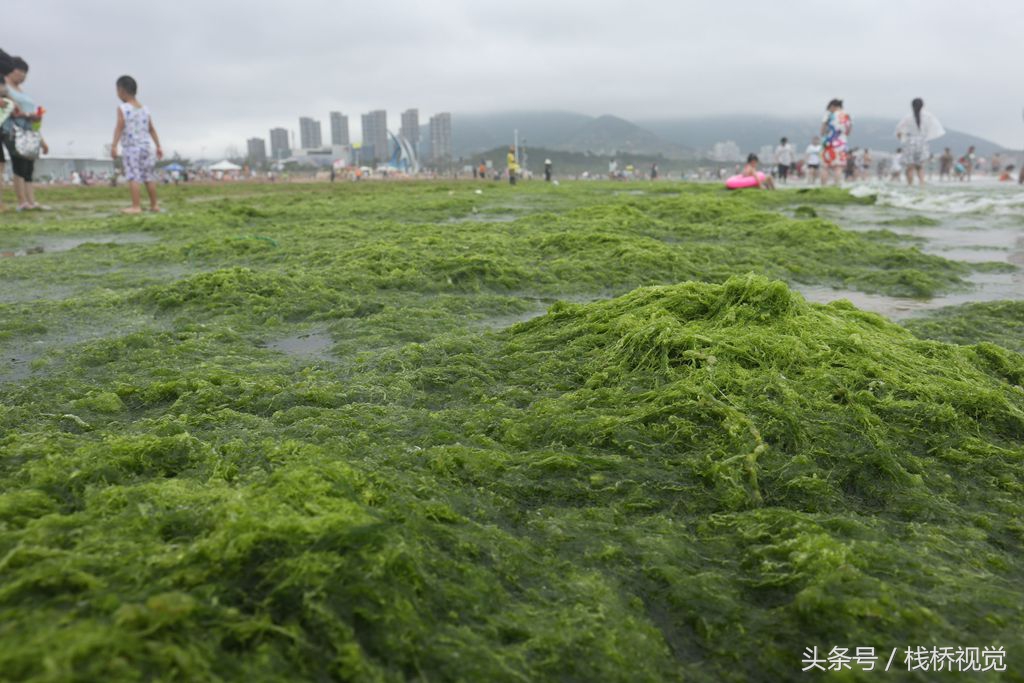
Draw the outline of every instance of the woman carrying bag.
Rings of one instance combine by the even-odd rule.
[[[41,108],[37,108],[33,100],[21,90],[21,85],[27,77],[28,65],[21,57],[12,57],[11,62],[12,69],[6,77],[7,94],[6,98],[14,103],[14,109],[0,127],[4,144],[11,158],[13,181],[18,202],[18,211],[43,209],[35,200],[33,182],[34,162],[41,153],[48,153],[48,145],[37,130],[43,116]]]

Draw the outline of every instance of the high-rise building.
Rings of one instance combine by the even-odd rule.
[[[418,109],[411,108],[401,114],[401,119],[400,136],[406,139],[415,149],[420,141],[420,130]]]
[[[436,162],[441,162],[450,161],[452,157],[452,138],[451,113],[439,113],[429,119],[429,128],[432,160]]]
[[[287,130],[283,128],[275,128],[270,130],[270,143],[271,157],[275,160],[285,159],[291,156],[291,151],[289,141],[289,135]]]
[[[300,149],[317,149],[322,147],[321,127],[320,122],[309,117],[300,117],[299,121],[300,133]]]
[[[254,165],[261,165],[267,162],[266,144],[264,138],[251,138],[247,140],[247,157],[250,163]]]
[[[364,159],[364,161],[385,161],[389,158],[388,149],[387,118],[385,110],[377,110],[362,115],[362,142],[364,147],[373,147],[372,159]]]
[[[348,146],[350,143],[348,117],[339,112],[330,112],[331,144],[335,146]]]

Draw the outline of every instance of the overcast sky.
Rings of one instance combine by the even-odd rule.
[[[291,0],[284,2],[217,0],[12,0],[4,3],[2,48],[29,61],[30,73],[24,89],[49,111],[43,132],[57,154],[98,155],[112,135],[116,102],[113,83],[124,72],[136,77],[168,152],[216,157],[277,125],[296,130],[300,114],[322,119],[325,139],[329,137],[328,111],[349,113],[353,138],[359,138],[359,113],[378,108],[389,110],[389,127],[397,131],[399,111],[418,106],[423,122],[430,113],[557,109],[638,119],[740,112],[819,118],[826,99],[843,96],[852,115],[902,116],[913,96],[921,96],[946,126],[980,135],[1014,148],[1024,147],[1023,1],[1017,0],[785,0],[682,0],[606,2],[599,0]]]

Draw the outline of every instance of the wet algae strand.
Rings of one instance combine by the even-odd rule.
[[[1024,357],[989,343],[961,346],[918,339],[900,327],[844,303],[812,306],[782,283],[756,276],[643,288],[602,303],[556,304],[545,315],[497,332],[439,331],[423,343],[388,345],[341,363],[295,366],[279,354],[246,346],[246,311],[267,324],[305,309],[273,303],[287,283],[242,274],[230,291],[201,279],[211,306],[201,308],[184,284],[151,288],[123,303],[174,316],[193,310],[191,323],[92,342],[30,387],[5,389],[0,407],[0,640],[0,675],[10,680],[57,681],[205,680],[728,681],[799,679],[801,653],[809,646],[1003,645],[1009,670],[1021,672],[1024,642]]]

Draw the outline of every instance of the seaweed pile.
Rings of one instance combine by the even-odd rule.
[[[138,332],[87,343],[54,375],[6,392],[0,408],[0,576],[0,673],[9,680],[435,680],[724,681],[795,679],[805,647],[1000,644],[1018,672],[1024,641],[1024,357],[988,343],[962,347],[924,339],[848,304],[812,305],[777,281],[758,276],[641,288],[611,301],[554,304],[546,314],[497,332],[442,331],[424,342],[393,345],[340,363],[301,366],[268,351],[243,349],[239,309],[262,321],[308,312],[271,303],[303,285],[243,272],[146,289],[131,301],[158,311],[188,311],[170,330]],[[313,291],[319,307],[339,306],[354,320],[359,302]],[[187,307],[202,299],[207,319]]]
[[[816,205],[871,201],[834,190],[729,195],[709,187],[653,183],[644,195],[618,195],[611,184],[492,186],[418,183],[166,188],[167,214],[110,220],[90,213],[119,195],[103,189],[53,191],[54,214],[11,216],[0,246],[26,255],[1,260],[0,358],[18,360],[0,376],[0,681],[271,680],[660,681],[788,680],[797,676],[807,647],[1004,646],[1009,672],[1021,672],[1024,647],[1024,357],[1017,354],[1014,303],[957,309],[907,323],[916,334],[845,303],[811,305],[780,280],[918,297],[956,289],[976,267],[920,252],[889,231],[851,233],[817,217]],[[29,252],[33,245],[60,241],[68,249]],[[301,338],[314,353],[288,351]]]
[[[1024,353],[1024,301],[994,301],[972,303],[938,309],[921,316],[903,321],[903,325],[919,336],[958,344],[973,344],[981,342],[989,342],[1020,353]]]

